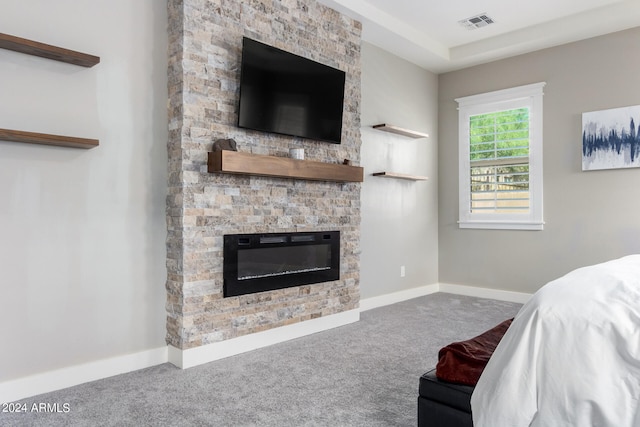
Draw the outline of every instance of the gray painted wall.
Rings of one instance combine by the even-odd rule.
[[[640,38],[640,28],[629,30],[445,74],[439,75],[439,237],[439,280],[443,283],[453,283],[532,293],[549,281],[575,268],[607,260],[640,251],[640,169],[581,172],[581,112],[640,104],[640,59],[637,48]],[[546,80],[544,100],[544,205],[546,226],[543,231],[462,230],[457,227],[458,211],[458,142],[456,98]]]
[[[167,184],[167,56],[166,3],[157,1],[97,0],[90,2],[33,0],[3,3],[0,18],[2,32],[100,56],[102,61],[90,69],[0,49],[0,128],[4,128],[99,139],[100,146],[88,150],[6,142],[0,142],[0,275],[0,333],[4,342],[0,356],[0,382],[75,365],[164,347],[165,331],[166,230],[165,203]]]
[[[438,282],[437,175],[437,76],[372,45],[363,42],[361,51],[362,67],[362,110],[361,114],[362,134],[361,163],[365,170],[365,180],[362,187],[361,252],[361,299],[369,298]],[[372,129],[373,124],[386,123],[430,134],[429,139],[413,139]],[[429,176],[430,180],[415,182],[374,177],[371,173],[385,171]],[[400,277],[400,266],[405,266],[406,277]]]

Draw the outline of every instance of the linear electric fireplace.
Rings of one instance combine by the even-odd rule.
[[[335,231],[315,232],[248,234],[224,235],[224,297],[228,297],[335,280],[339,280],[340,250],[340,231]]]

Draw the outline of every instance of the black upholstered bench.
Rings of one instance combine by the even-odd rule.
[[[418,427],[473,427],[470,399],[475,387],[484,369],[495,349],[512,322],[514,318],[506,320],[477,336],[467,340],[452,343],[442,348],[438,353],[438,362],[437,367],[421,376],[419,384],[418,411]]]
[[[440,380],[436,376],[436,370],[434,369],[422,375],[419,382],[418,413],[418,427],[473,427],[470,401],[474,386],[456,384]]]

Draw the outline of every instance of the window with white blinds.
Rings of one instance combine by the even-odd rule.
[[[469,117],[470,171],[470,212],[517,212],[529,209],[529,108],[520,108],[511,110],[476,115]]]
[[[459,223],[461,228],[542,229],[542,89],[544,83],[531,85],[457,99],[459,104],[460,162],[460,214]]]

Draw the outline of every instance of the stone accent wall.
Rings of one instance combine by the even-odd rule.
[[[335,163],[351,158],[357,166],[360,160],[360,23],[311,0],[169,0],[169,143],[169,194],[167,198],[167,343],[179,349],[187,349],[281,326],[357,308],[359,303],[360,185],[215,174],[207,173],[207,153],[217,138],[235,138],[239,151],[287,157],[290,147],[304,147],[306,159]],[[236,127],[242,40],[243,35],[345,71],[346,83],[342,141],[339,145],[240,129]],[[341,280],[230,298],[222,297],[223,234],[322,230],[341,230]]]

